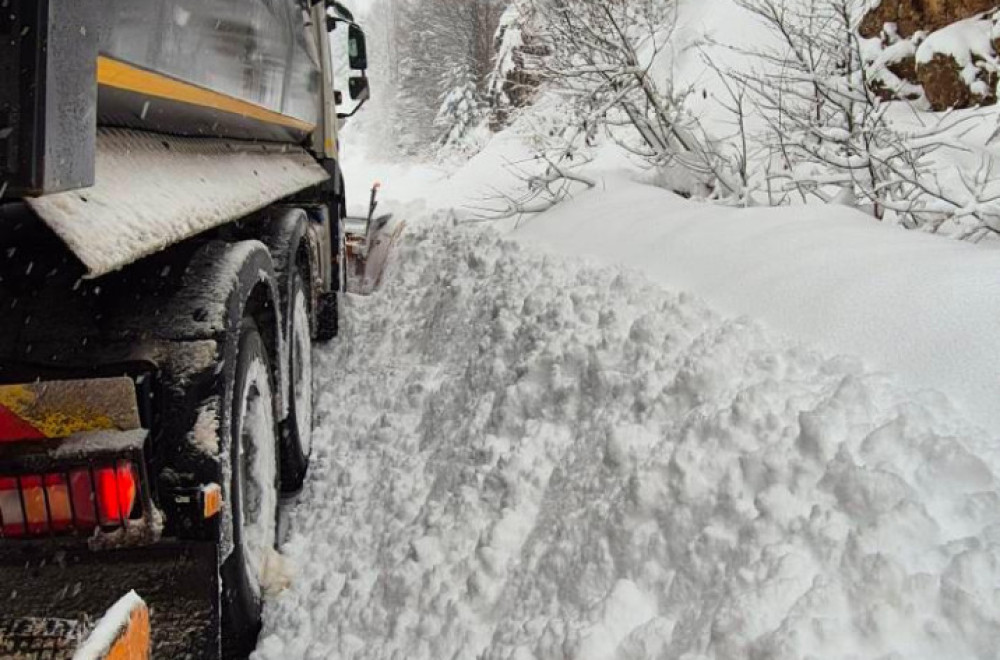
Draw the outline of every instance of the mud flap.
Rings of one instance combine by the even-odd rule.
[[[69,658],[94,627],[129,589],[141,594],[149,610],[150,650],[153,658],[215,658],[219,656],[219,588],[217,574],[217,550],[214,543],[164,543],[148,548],[101,552],[64,548],[40,552],[37,546],[7,547],[0,555],[0,601],[17,604],[17,619],[0,617],[0,657],[37,658]]]

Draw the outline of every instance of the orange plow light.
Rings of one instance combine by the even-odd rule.
[[[128,594],[111,607],[76,652],[73,658],[83,658],[87,660],[149,660],[151,651],[151,632],[148,608],[142,599],[133,591]]]

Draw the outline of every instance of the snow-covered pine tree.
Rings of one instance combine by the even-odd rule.
[[[395,111],[397,115],[397,123],[406,128],[400,133],[399,146],[404,153],[416,154],[421,152],[434,141],[437,131],[434,124],[440,102],[442,62],[448,60],[447,43],[441,37],[441,32],[447,29],[440,23],[436,10],[441,0],[398,0],[397,5],[397,23],[394,36],[398,49],[399,77]]]
[[[389,125],[397,149],[410,154],[425,154],[431,149],[463,139],[472,127],[482,122],[488,102],[487,83],[493,69],[495,36],[500,17],[508,0],[376,0],[377,4],[371,15],[372,21],[386,25],[384,32],[391,45],[384,50],[389,60],[386,65],[391,72],[391,88],[384,91],[392,97]]]
[[[478,87],[475,73],[469,66],[469,62],[457,62],[446,75],[446,89],[434,125],[443,132],[439,140],[443,146],[457,146],[467,137],[470,130],[480,122],[484,114],[484,105]]]

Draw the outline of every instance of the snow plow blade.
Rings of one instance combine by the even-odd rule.
[[[395,221],[390,214],[369,220],[362,218],[347,218],[345,227],[347,266],[346,292],[362,295],[370,295],[379,287],[390,255],[394,246],[405,228],[405,221]]]
[[[53,618],[25,618],[0,622],[0,657],[28,660],[148,660],[151,656],[151,644],[149,611],[144,601],[133,591],[116,602],[94,626],[85,621]]]
[[[405,228],[405,222],[394,220],[391,214],[376,216],[375,213],[379,205],[378,197],[381,187],[381,182],[375,182],[371,190],[367,217],[346,217],[344,224],[344,241],[346,261],[345,268],[345,292],[361,295],[370,295],[377,289],[381,282],[391,251]]]

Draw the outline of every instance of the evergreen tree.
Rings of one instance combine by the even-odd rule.
[[[376,0],[369,22],[381,24],[374,29],[391,45],[374,51],[386,59],[384,69],[388,71],[389,89],[378,87],[377,92],[386,94],[389,116],[380,119],[387,129],[382,131],[383,136],[390,135],[395,147],[407,154],[420,154],[442,144],[451,144],[464,138],[472,128],[483,121],[489,104],[489,82],[495,59],[494,40],[506,0]]]

